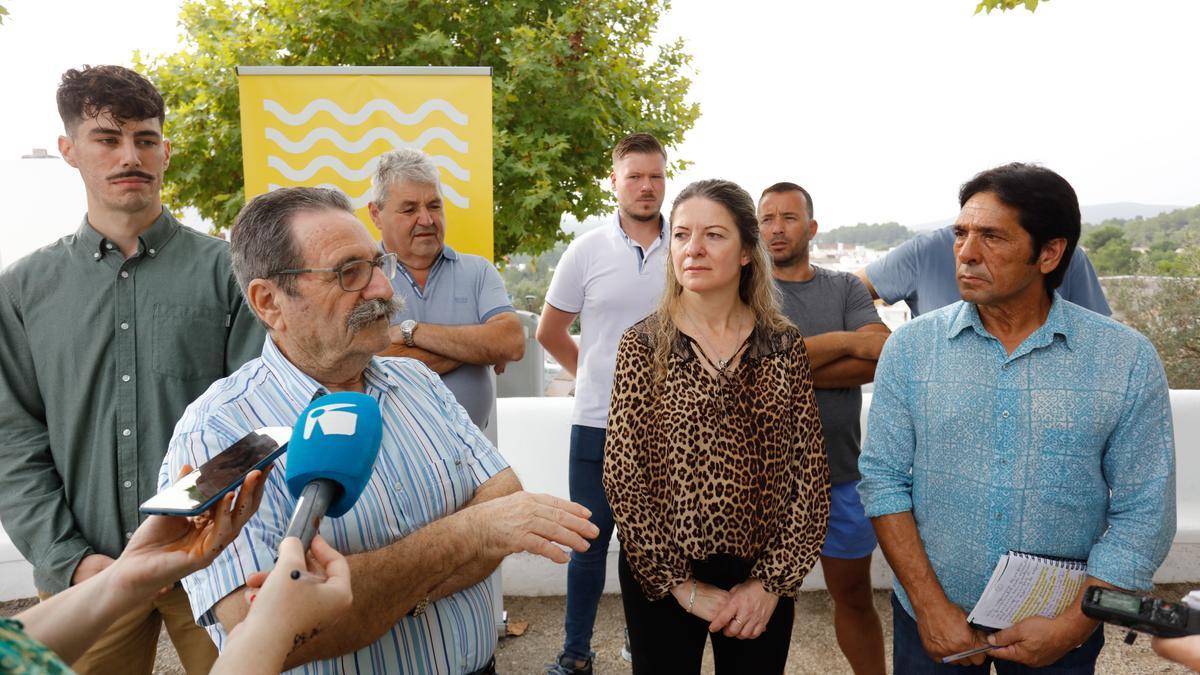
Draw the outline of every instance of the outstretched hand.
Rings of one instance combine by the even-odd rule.
[[[166,589],[183,577],[210,564],[223,549],[231,543],[258,508],[270,467],[265,471],[256,470],[249,473],[236,495],[232,492],[226,495],[205,513],[194,517],[151,515],[138,527],[119,559],[112,564],[114,577],[132,592],[149,595],[159,589]],[[183,465],[179,478],[193,471],[190,465]]]
[[[477,504],[464,511],[471,514],[485,556],[502,556],[522,551],[542,556],[559,563],[568,563],[569,555],[556,544],[566,545],[577,551],[586,551],[590,545],[587,540],[597,537],[600,529],[587,520],[592,513],[581,505],[549,495],[519,491]]]

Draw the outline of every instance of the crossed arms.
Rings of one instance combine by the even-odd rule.
[[[399,326],[391,326],[390,331],[392,345],[380,355],[386,356],[399,356],[413,358],[421,361],[439,375],[449,372],[463,364],[489,365],[496,366],[501,373],[506,363],[520,360],[524,354],[524,332],[516,313],[506,310],[491,317],[481,324],[447,325],[420,322],[413,334],[414,347],[408,347],[403,340]]]

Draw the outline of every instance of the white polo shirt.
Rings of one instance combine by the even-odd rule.
[[[575,405],[572,423],[606,429],[608,411],[618,343],[625,330],[655,310],[664,290],[669,247],[667,217],[663,214],[661,235],[645,250],[628,236],[620,226],[619,216],[614,214],[610,225],[596,228],[576,238],[568,247],[555,270],[546,298],[547,303],[561,311],[579,314],[581,329],[579,358],[576,375]]]

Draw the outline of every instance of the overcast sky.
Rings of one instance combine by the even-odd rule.
[[[1200,63],[1200,3],[1193,0],[1050,0],[1037,11],[972,16],[975,0],[825,0],[709,2],[678,0],[661,22],[660,38],[683,36],[695,58],[691,98],[701,104],[702,117],[674,154],[696,163],[673,183],[672,193],[689,180],[718,176],[737,180],[754,194],[779,179],[799,182],[811,190],[822,227],[891,220],[914,225],[954,215],[957,186],[981,169],[1011,160],[1038,161],[1063,174],[1076,188],[1084,204],[1125,201],[1186,205],[1200,204],[1200,88],[1195,85]],[[2,0],[11,13],[0,30],[0,54],[7,97],[0,127],[0,168],[35,147],[54,148],[60,129],[53,96],[61,72],[84,63],[129,63],[133,49],[157,54],[178,48],[176,2]],[[82,190],[39,194],[37,181],[21,181],[1,170],[6,196],[75,214],[63,227],[73,230],[82,211]],[[6,245],[15,226],[10,216],[4,225]]]

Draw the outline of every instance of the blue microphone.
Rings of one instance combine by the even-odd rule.
[[[371,396],[354,392],[337,392],[314,400],[301,414],[293,430],[287,453],[286,483],[291,494],[298,500],[285,536],[298,536],[306,550],[325,516],[340,517],[352,508],[370,479],[382,440],[382,419],[378,404]]]

